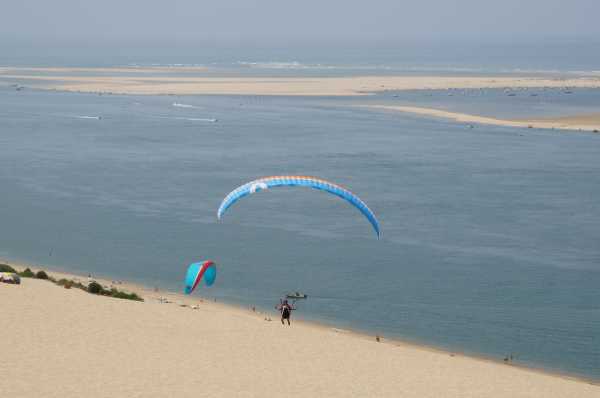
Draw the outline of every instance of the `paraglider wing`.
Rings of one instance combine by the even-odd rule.
[[[217,215],[219,220],[227,210],[231,206],[240,199],[248,195],[275,187],[288,186],[303,186],[325,191],[341,198],[353,205],[356,208],[367,218],[379,238],[380,234],[379,224],[374,214],[364,202],[357,196],[348,190],[333,183],[318,178],[305,176],[271,176],[249,182],[237,188],[227,195],[222,202],[218,210]]]
[[[210,287],[214,282],[216,278],[216,264],[212,261],[208,260],[203,262],[195,263],[191,264],[188,268],[185,280],[185,294],[191,294],[195,289],[201,280],[204,278],[205,284]]]

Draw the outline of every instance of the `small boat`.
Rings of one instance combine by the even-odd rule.
[[[289,299],[295,299],[293,300],[302,299],[307,299],[307,295],[306,294],[302,294],[298,292],[294,292],[296,293],[286,294],[286,298]]]

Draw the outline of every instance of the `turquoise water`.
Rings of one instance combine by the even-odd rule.
[[[58,266],[69,270],[133,280],[170,289],[181,289],[187,263],[210,257],[218,263],[219,274],[214,288],[199,293],[228,302],[271,309],[283,293],[299,290],[310,295],[300,306],[298,317],[496,358],[513,353],[519,363],[600,379],[600,135],[484,126],[472,129],[450,122],[351,108],[361,100],[216,96],[160,97],[106,96],[0,89],[0,256]],[[368,203],[380,219],[383,236],[378,242],[369,225],[355,209],[321,192],[289,189],[254,195],[235,205],[220,223],[215,218],[220,200],[233,188],[254,177],[281,173],[317,175],[349,187]],[[574,93],[578,100],[593,107],[599,93]],[[368,101],[402,101],[386,93]]]

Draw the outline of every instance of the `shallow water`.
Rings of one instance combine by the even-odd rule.
[[[271,308],[283,293],[299,290],[310,295],[296,315],[309,319],[497,358],[513,353],[518,362],[600,379],[600,148],[600,135],[484,126],[471,129],[456,123],[346,107],[359,100],[212,96],[162,97],[104,96],[5,89],[0,90],[0,256],[132,280],[171,289],[180,289],[187,263],[206,258],[215,259],[220,269],[214,289],[201,289],[200,294],[243,305]],[[369,224],[351,206],[322,192],[298,189],[282,189],[249,197],[233,206],[220,223],[215,219],[219,202],[232,188],[254,177],[282,173],[318,175],[351,188],[379,215],[383,236],[378,242]]]
[[[551,118],[591,114],[597,114],[600,110],[600,90],[587,88],[571,88],[563,87],[559,88],[498,89],[466,89],[391,91],[369,98],[368,101],[376,104],[417,106],[497,118],[519,119]]]

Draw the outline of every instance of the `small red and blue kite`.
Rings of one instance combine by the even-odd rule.
[[[204,279],[206,286],[211,286],[214,282],[216,278],[216,264],[212,261],[209,260],[205,261],[191,264],[188,268],[185,280],[185,288],[184,292],[187,294],[191,294],[195,289],[201,280]]]

